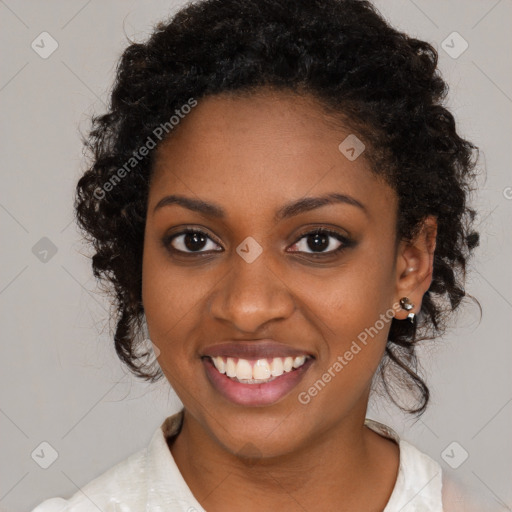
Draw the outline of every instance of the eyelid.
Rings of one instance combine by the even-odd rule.
[[[216,244],[220,246],[222,245],[212,236],[207,232],[206,228],[199,228],[190,226],[186,226],[181,228],[181,230],[177,232],[168,234],[163,237],[162,242],[164,248],[175,253],[186,255],[193,255],[208,254],[212,251],[204,251],[192,252],[182,251],[171,246],[171,242],[177,237],[191,233],[196,233],[204,235]],[[222,252],[222,250],[215,250],[212,252]]]
[[[298,255],[306,255],[313,258],[326,257],[339,253],[355,244],[354,240],[350,236],[342,234],[333,228],[325,226],[317,226],[313,227],[305,228],[301,233],[296,236],[294,242],[290,245],[294,245],[307,236],[319,233],[335,238],[341,243],[340,247],[326,252],[318,252],[290,251]],[[174,253],[182,255],[193,256],[208,255],[214,252],[223,252],[223,249],[219,250],[197,251],[182,251],[171,246],[171,242],[177,237],[191,233],[199,233],[220,246],[223,247],[216,239],[207,232],[206,228],[201,228],[185,226],[178,232],[170,234],[164,237],[162,241],[164,248]]]
[[[296,238],[292,246],[296,244],[308,235],[320,234],[324,234],[330,237],[336,238],[341,244],[338,248],[325,252],[313,252],[293,251],[291,252],[300,255],[308,255],[306,256],[315,258],[332,256],[343,251],[343,250],[353,246],[355,243],[353,239],[347,235],[341,233],[335,229],[325,226],[317,226],[317,227],[305,229]]]
[[[344,240],[350,240],[350,236],[346,234],[345,235],[341,233],[335,229],[331,227],[325,226],[316,226],[307,228],[303,231],[302,231],[297,235],[295,243],[305,236],[307,235],[319,233],[325,233],[332,236],[340,238]]]

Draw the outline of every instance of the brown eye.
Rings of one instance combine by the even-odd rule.
[[[330,255],[354,244],[353,242],[339,233],[331,230],[321,229],[317,229],[303,234],[292,247],[297,247],[291,251],[315,255]]]
[[[173,235],[167,238],[164,243],[167,247],[171,247],[173,251],[184,253],[200,253],[213,250],[216,251],[215,247],[219,247],[207,234],[199,230],[188,230]]]

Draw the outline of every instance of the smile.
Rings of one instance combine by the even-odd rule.
[[[285,373],[288,373],[304,365],[309,356],[304,355],[295,357],[281,357],[267,358],[252,360],[240,358],[224,357],[219,356],[210,358],[219,373],[224,374],[231,379],[244,384],[259,384],[271,382]]]
[[[201,360],[204,366],[207,377],[214,391],[232,404],[248,407],[269,406],[283,399],[297,386],[313,363],[315,359],[309,355],[300,355],[281,357],[251,358],[251,359],[215,355],[202,357]]]

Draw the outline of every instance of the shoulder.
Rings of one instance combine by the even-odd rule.
[[[438,463],[428,455],[404,439],[400,439],[399,443],[400,451],[400,466],[395,487],[385,512],[398,510],[405,512],[443,512],[442,493],[442,469]]]
[[[443,472],[443,482],[442,495],[444,512],[501,512],[508,506],[494,498],[491,493],[484,495],[475,491],[470,484],[465,482],[454,474],[447,470]]]
[[[399,510],[403,512],[442,512],[442,470],[439,464],[429,456],[421,451],[412,444],[400,438],[393,429],[377,421],[366,419],[365,425],[384,437],[391,439],[398,444],[400,453],[399,468],[394,488],[384,512],[394,512]]]
[[[32,512],[96,512],[100,510],[104,512],[132,512],[138,510],[145,510],[148,503],[156,503],[160,501],[163,493],[169,493],[170,503],[175,501],[172,495],[177,491],[181,491],[184,484],[167,445],[167,438],[176,434],[180,429],[182,416],[181,412],[167,418],[155,431],[147,448],[138,451],[109,469],[99,476],[85,485],[69,498],[55,497],[45,500],[33,509]]]
[[[140,509],[141,496],[144,492],[146,461],[146,448],[133,454],[126,459],[112,467],[80,489],[68,499],[57,497],[47,499],[34,508],[32,512],[85,512],[101,510],[105,512],[123,512],[122,503],[129,506],[129,510],[144,510],[145,506]]]
[[[368,427],[380,434],[397,442],[400,448],[400,465],[395,486],[384,512],[410,512],[497,512],[503,509],[503,505],[491,497],[476,493],[469,484],[463,482],[460,476],[448,468],[442,468],[439,462],[420,450],[414,445],[399,437],[393,429],[381,423],[368,419],[364,422]]]

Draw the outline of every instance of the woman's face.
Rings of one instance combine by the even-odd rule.
[[[213,96],[203,99],[181,122],[172,137],[159,147],[149,194],[143,258],[143,302],[152,343],[160,350],[159,364],[195,424],[228,451],[237,453],[252,445],[263,456],[283,454],[301,448],[349,418],[364,418],[371,379],[382,357],[393,312],[400,295],[396,285],[404,267],[395,243],[397,199],[393,190],[371,173],[365,158],[350,150],[352,138],[338,147],[351,134],[328,125],[320,108],[312,102],[286,93],[262,94],[244,97]],[[310,232],[322,227],[319,235]]]

